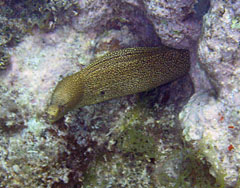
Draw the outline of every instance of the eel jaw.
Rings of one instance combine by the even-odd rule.
[[[57,105],[50,105],[47,110],[47,112],[48,120],[52,123],[58,120],[62,117],[63,117],[63,114],[61,112],[61,108]]]

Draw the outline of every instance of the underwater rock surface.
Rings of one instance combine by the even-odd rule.
[[[201,25],[199,21],[193,15],[194,11],[194,7],[195,1],[193,0],[179,0],[171,1],[167,2],[163,0],[158,1],[156,0],[144,0],[143,3],[148,15],[154,26],[156,32],[161,39],[164,44],[169,45],[177,46],[183,48],[189,47],[193,41],[197,40],[200,34],[201,29]]]
[[[135,0],[113,1],[108,0],[46,1],[39,3],[32,1],[0,1],[1,8],[5,8],[8,12],[0,11],[1,37],[1,50],[5,57],[9,57],[9,62],[5,69],[0,71],[0,187],[28,187],[71,188],[82,187],[86,188],[115,187],[167,187],[235,187],[239,186],[239,136],[239,97],[239,14],[240,6],[238,1],[211,1],[210,11],[204,17],[202,26],[202,17],[207,11],[208,6],[203,8],[202,4],[210,4],[207,0],[161,1],[153,0],[140,2]],[[47,123],[45,114],[52,92],[59,81],[64,77],[79,71],[89,64],[91,60],[113,50],[130,47],[144,46],[159,46],[163,43],[172,47],[189,49],[191,54],[191,69],[189,74],[171,83],[142,94],[132,95],[77,109],[65,115],[63,119],[53,124]],[[8,28],[12,31],[7,37]],[[15,16],[14,11],[22,13]]]
[[[180,119],[182,123],[184,138],[197,150],[199,150],[205,156],[212,166],[210,172],[220,181],[224,182],[225,187],[239,187],[239,173],[240,155],[238,151],[240,147],[240,136],[239,132],[240,118],[240,48],[239,44],[240,40],[240,29],[235,25],[239,24],[240,8],[240,1],[211,1],[211,9],[204,17],[203,28],[203,32],[198,44],[198,51],[200,66],[206,71],[207,77],[212,85],[212,89],[200,91],[194,94],[189,101],[180,115]],[[194,85],[198,84],[194,79]]]

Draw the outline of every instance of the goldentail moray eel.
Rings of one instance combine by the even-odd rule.
[[[47,110],[48,118],[50,122],[54,122],[58,120],[70,111],[76,108],[97,103],[111,99],[136,93],[146,91],[174,80],[184,75],[189,71],[190,63],[189,50],[175,49],[163,46],[164,47],[141,47],[121,49],[121,50],[110,52],[103,56],[94,60],[91,64],[79,72],[64,78],[59,82],[53,92],[49,106]]]

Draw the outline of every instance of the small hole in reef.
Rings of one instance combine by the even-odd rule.
[[[100,94],[103,95],[105,94],[105,91],[101,91]]]

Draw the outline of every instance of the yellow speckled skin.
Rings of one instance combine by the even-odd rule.
[[[145,91],[174,80],[182,76],[187,73],[190,67],[189,56],[189,52],[186,50],[182,50],[165,47],[139,47],[135,48],[128,48],[111,52],[95,60],[87,67],[81,71],[65,78],[59,82],[54,91],[47,111],[50,121],[53,122],[59,119],[74,108],[97,103],[114,98]]]

